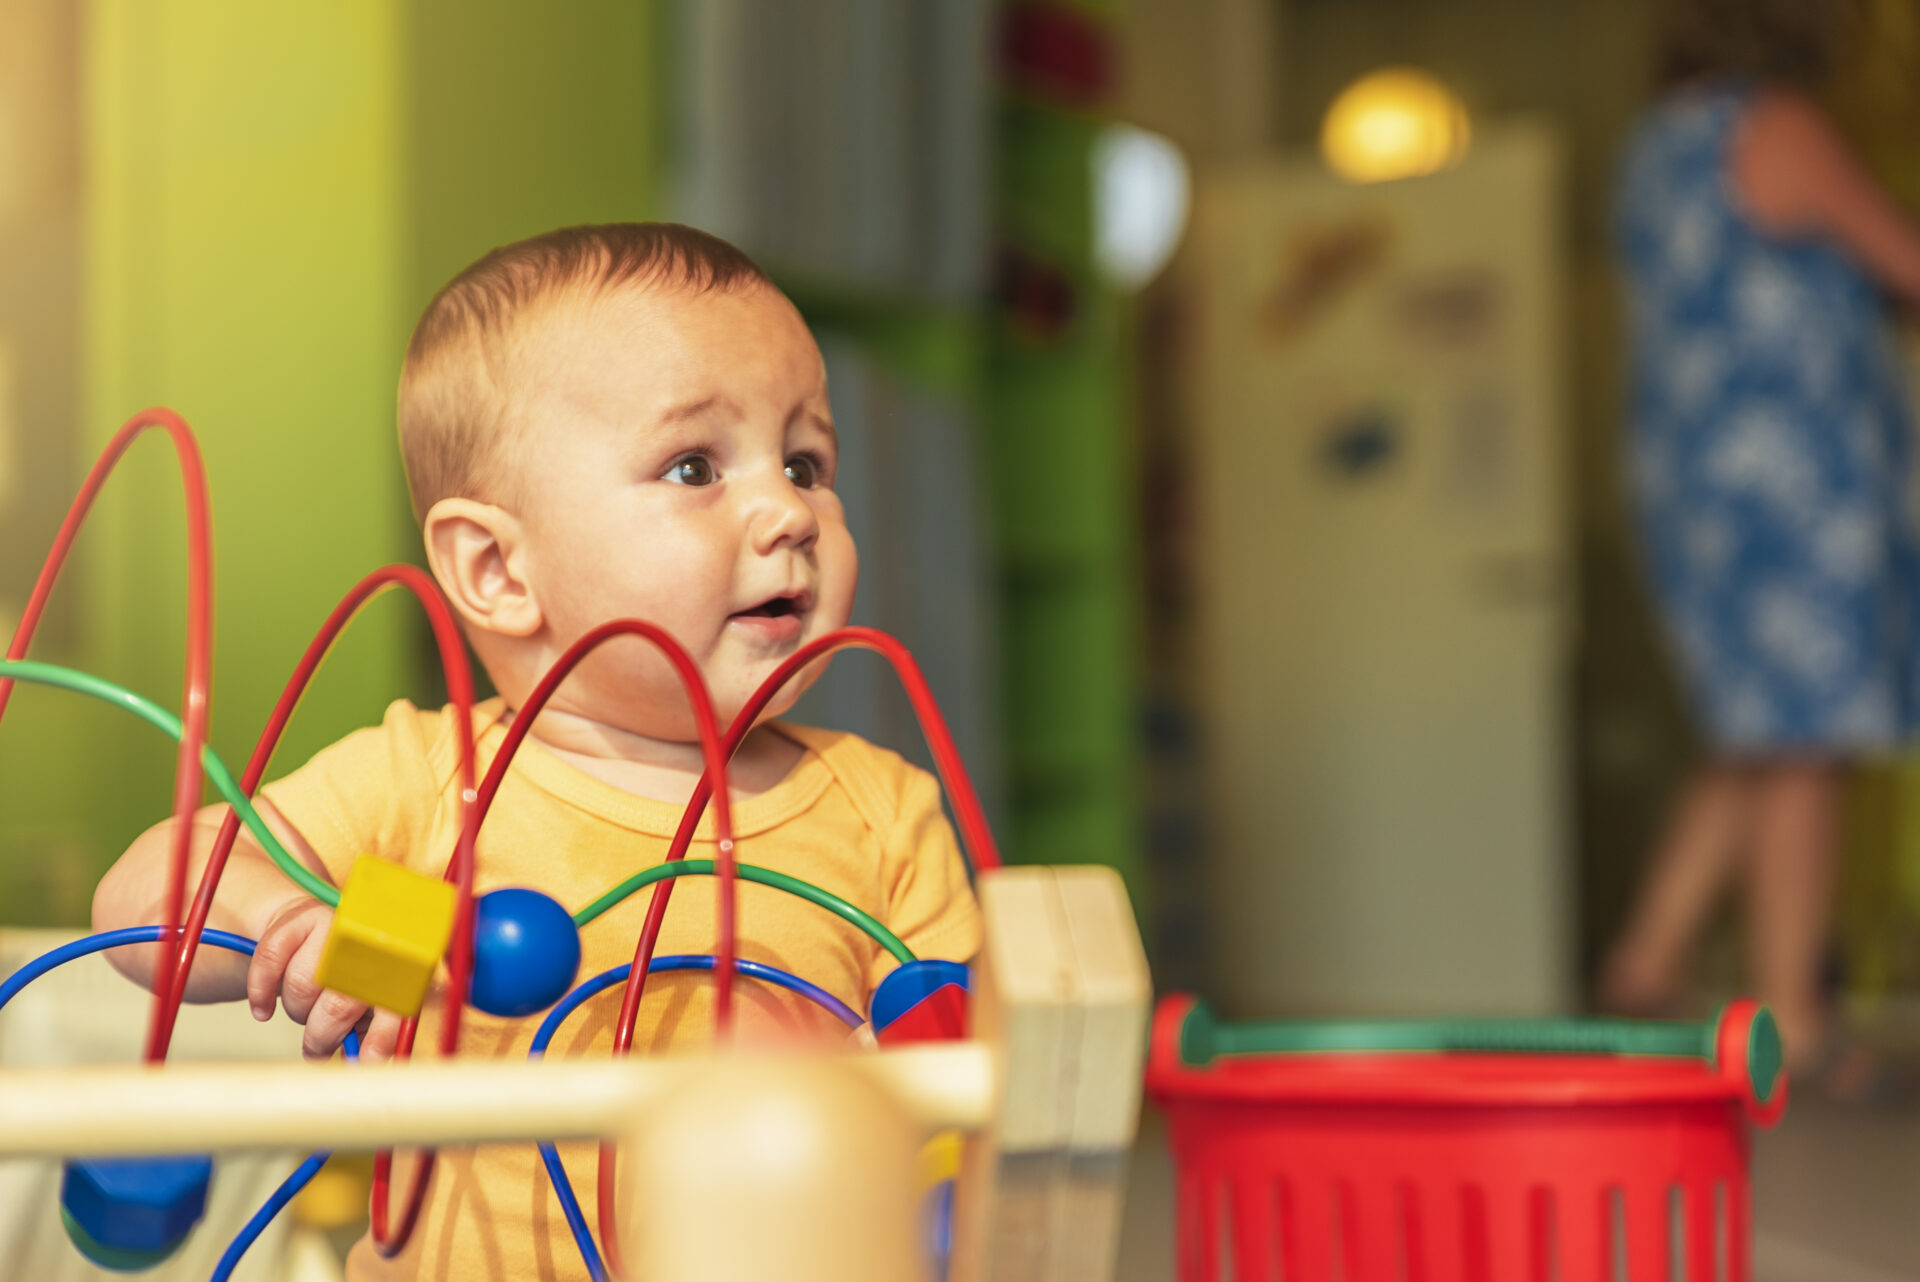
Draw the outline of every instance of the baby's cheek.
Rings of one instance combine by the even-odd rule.
[[[835,532],[823,532],[819,557],[821,574],[820,598],[815,606],[822,632],[844,626],[850,617],[857,588],[859,567],[857,551],[850,533],[841,525]]]

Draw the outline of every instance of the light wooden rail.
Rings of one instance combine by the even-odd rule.
[[[373,1066],[342,1064],[119,1066],[23,1070],[0,1075],[0,1156],[124,1155],[261,1148],[374,1148],[379,1146],[578,1139],[620,1134],[650,1109],[714,1067],[705,1056],[613,1061],[419,1061]],[[888,1091],[926,1129],[977,1129],[990,1118],[995,1093],[989,1048],[974,1042],[910,1047],[876,1054],[807,1057],[805,1061],[756,1056],[739,1061],[776,1076],[800,1062],[829,1065]]]

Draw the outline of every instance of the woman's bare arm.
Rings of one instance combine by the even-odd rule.
[[[1775,91],[1758,95],[1741,124],[1732,146],[1731,169],[1735,186],[1749,213],[1766,229],[1785,235],[1824,234],[1851,252],[1884,289],[1910,303],[1920,303],[1920,226],[1876,181],[1815,104],[1799,93]]]

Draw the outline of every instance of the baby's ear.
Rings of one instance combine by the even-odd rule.
[[[524,571],[522,528],[518,518],[503,508],[465,498],[440,499],[428,512],[423,531],[431,571],[457,611],[470,625],[501,636],[526,637],[540,630],[543,614]]]

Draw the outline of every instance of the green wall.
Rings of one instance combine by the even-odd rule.
[[[985,447],[1001,584],[1002,666],[1011,799],[1006,848],[1019,863],[1105,863],[1121,871],[1138,912],[1151,911],[1142,856],[1139,747],[1140,619],[1134,418],[1126,393],[1126,341],[1120,302],[1094,271],[1091,149],[1105,121],[1101,115],[1009,89],[998,106],[996,135],[997,221],[1006,247],[1059,278],[1072,298],[1067,320],[1053,327],[1024,325],[1003,300],[987,342]]]
[[[350,584],[380,563],[418,555],[393,438],[393,390],[404,340],[426,299],[454,272],[490,247],[562,224],[651,217],[660,209],[662,66],[656,4],[597,0],[535,9],[498,0],[347,0],[319,7],[183,0],[93,0],[85,29],[86,290],[77,471],[132,411],[157,402],[179,409],[199,432],[213,494],[217,563],[214,746],[237,769],[311,631]],[[878,331],[878,345],[917,376],[976,398],[983,412],[1002,586],[1011,807],[1004,845],[1020,861],[1115,863],[1139,887],[1134,731],[1135,610],[1130,468],[1116,307],[1092,277],[1086,153],[1098,120],[1016,99],[1002,102],[997,144],[1001,223],[1010,239],[1073,276],[1080,309],[1067,333],[1036,344],[1006,326],[935,308],[916,316],[798,291],[816,320]],[[0,734],[0,922],[80,922],[102,869],[168,806],[172,752],[150,729],[65,693],[22,689]],[[138,445],[104,495],[62,591],[78,595],[76,643],[37,656],[83,666],[174,706],[179,696],[185,570],[178,480],[163,440]],[[414,611],[396,597],[373,605],[301,709],[279,761],[287,769],[402,696],[438,698],[434,663]]]
[[[662,103],[657,6],[649,0],[584,0],[550,6],[491,0],[415,0],[408,8],[408,70],[404,104],[410,123],[402,147],[409,201],[407,327],[439,286],[489,248],[564,225],[654,218],[659,208]]]
[[[381,563],[417,555],[393,433],[393,394],[403,343],[422,304],[446,277],[490,246],[563,223],[646,216],[653,206],[655,121],[649,4],[600,2],[535,13],[519,5],[355,0],[320,6],[251,5],[190,0],[94,0],[84,30],[86,220],[80,471],[128,414],[156,402],[180,410],[199,434],[214,504],[216,636],[213,743],[237,770],[310,633],[351,583]],[[146,726],[62,692],[21,689],[0,735],[0,922],[83,922],[94,880],[133,836],[166,812],[173,754]],[[36,656],[79,665],[177,707],[183,652],[185,557],[178,474],[162,437],[138,444],[104,493],[61,588],[79,599],[75,643]],[[279,760],[287,769],[402,696],[437,697],[420,625],[402,599],[372,605],[304,703]]]

